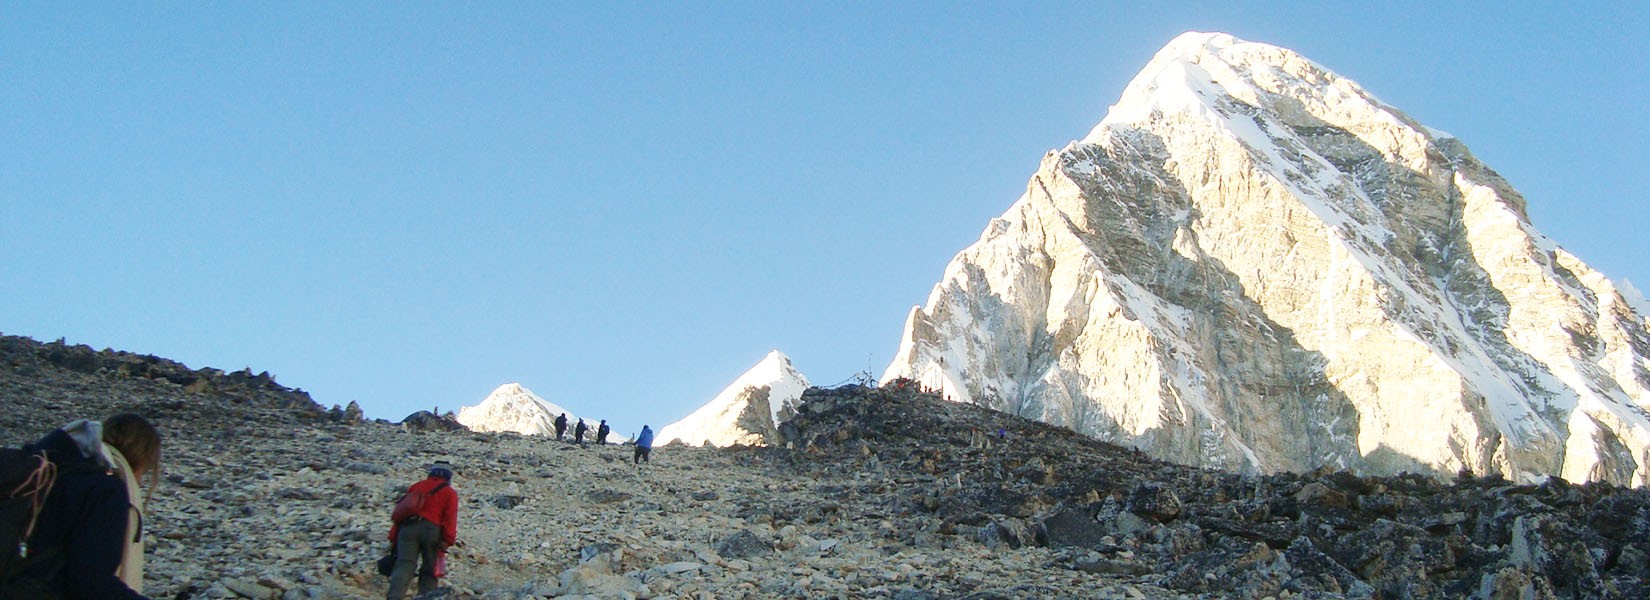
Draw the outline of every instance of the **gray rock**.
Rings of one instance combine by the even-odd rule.
[[[1047,545],[1047,539],[1040,527],[1029,524],[1023,520],[1015,518],[998,519],[981,528],[978,537],[979,541],[988,547],[996,548],[1003,547],[1014,549],[1029,546],[1038,546]]]
[[[585,497],[591,502],[597,504],[612,504],[627,501],[633,497],[630,493],[606,489],[590,491]]]
[[[1180,514],[1182,503],[1173,489],[1155,482],[1147,482],[1137,485],[1128,497],[1127,509],[1135,514],[1161,522],[1171,521]]]
[[[380,475],[387,473],[387,469],[380,465],[361,462],[350,462],[345,465],[344,469],[353,472]]]
[[[256,600],[264,600],[277,597],[275,591],[252,582],[235,579],[230,579],[222,582],[223,587],[240,597]]]
[[[749,530],[741,530],[721,540],[717,547],[717,553],[726,558],[737,558],[744,559],[767,555],[773,553],[773,546]]]
[[[1060,512],[1043,520],[1042,526],[1047,535],[1049,547],[1079,547],[1090,548],[1099,547],[1103,541],[1112,531],[1097,519],[1093,510],[1083,509],[1073,509]]]

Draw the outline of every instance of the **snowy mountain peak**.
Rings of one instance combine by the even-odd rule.
[[[1178,37],[1158,53],[1129,84],[1118,103],[1110,108],[1106,117],[1083,141],[1094,142],[1107,125],[1124,125],[1172,115],[1218,122],[1230,122],[1245,119],[1260,111],[1274,112],[1294,120],[1322,120],[1332,123],[1356,116],[1367,119],[1372,112],[1386,113],[1388,108],[1357,84],[1288,49],[1261,43],[1244,41],[1227,34],[1191,32]]]
[[[745,374],[741,379],[746,377],[768,381],[780,379],[797,373],[790,358],[776,349],[770,351],[762,360]]]
[[[661,429],[657,438],[663,443],[678,441],[694,445],[764,445],[775,439],[777,424],[792,414],[802,394],[811,384],[793,365],[789,357],[777,350],[773,350],[754,366],[736,379],[712,400],[686,417]]]
[[[913,311],[885,380],[909,376],[957,401],[973,401],[1147,450],[1161,458],[1200,465],[1263,471],[1343,467],[1364,471],[1498,472],[1523,481],[1549,476],[1642,485],[1650,475],[1650,334],[1631,286],[1618,287],[1532,226],[1521,195],[1450,135],[1422,125],[1345,78],[1289,50],[1221,34],[1188,33],[1168,44],[1129,84],[1121,99],[1086,137],[1046,156],[1021,197],[948,265],[925,306]]]
[[[1641,290],[1637,289],[1631,281],[1624,278],[1620,283],[1618,287],[1629,307],[1638,314],[1640,318],[1646,320],[1650,325],[1650,301]]]
[[[558,405],[548,402],[518,383],[501,384],[477,405],[461,408],[456,416],[459,423],[474,431],[504,431],[532,435],[554,435],[554,421],[558,415],[567,414],[569,424],[577,422],[577,417]]]

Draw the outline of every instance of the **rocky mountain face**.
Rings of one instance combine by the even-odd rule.
[[[1325,466],[1372,474],[1478,472],[1530,483],[1547,476],[1642,485],[1650,475],[1650,346],[1641,294],[1604,277],[1535,229],[1518,192],[1450,135],[1421,125],[1347,79],[1289,50],[1215,34],[1188,33],[1171,42],[1136,77],[1102,122],[1086,137],[1046,156],[1023,196],[950,263],[924,306],[913,310],[884,381],[910,377],[956,401],[976,403],[1134,447],[1175,462],[1249,472],[1309,471]]]
[[[660,443],[679,442],[694,445],[726,446],[737,445],[767,445],[774,439],[778,423],[794,414],[804,391],[810,387],[807,379],[792,365],[791,358],[775,349],[728,386],[712,400],[688,416],[661,429],[656,437]]]
[[[64,346],[0,337],[0,417],[6,444],[29,441],[74,418],[132,410],[149,416],[164,433],[164,478],[148,508],[146,592],[154,598],[281,599],[382,597],[386,583],[371,567],[386,545],[387,516],[398,493],[438,458],[456,465],[462,545],[451,551],[446,598],[898,598],[904,600],[1034,598],[1638,598],[1650,593],[1650,492],[1599,483],[1519,485],[1494,477],[1363,477],[1339,470],[1269,476],[1224,473],[1176,465],[1060,428],[924,394],[908,382],[876,388],[812,389],[770,447],[659,447],[648,465],[632,467],[626,448],[580,446],[523,434],[450,431],[333,417],[293,390],[270,384],[192,388],[163,377],[134,377],[112,367],[63,367]],[[115,366],[136,355],[92,352]]]
[[[569,433],[578,421],[576,416],[558,405],[548,402],[518,383],[507,383],[495,389],[477,405],[464,407],[458,411],[456,421],[472,431],[485,432],[512,432],[527,435],[555,435],[554,422],[558,416],[566,414]]]

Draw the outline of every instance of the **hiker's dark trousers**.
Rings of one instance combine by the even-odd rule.
[[[441,539],[441,530],[438,525],[418,518],[414,522],[407,522],[400,527],[397,542],[397,561],[391,575],[387,600],[403,600],[415,571],[418,578],[418,590],[420,594],[434,590],[438,587],[438,579],[432,574]]]

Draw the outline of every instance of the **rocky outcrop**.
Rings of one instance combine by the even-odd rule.
[[[430,411],[418,411],[409,415],[401,421],[401,426],[404,430],[413,433],[464,431],[468,429],[451,413],[438,415]]]
[[[923,307],[913,310],[885,381],[908,377],[949,397],[1064,426],[1180,463],[1254,472],[1307,471],[1326,466],[1373,474],[1495,472],[1521,483],[1548,477],[1642,485],[1650,475],[1650,335],[1623,290],[1535,229],[1519,193],[1450,135],[1421,125],[1352,82],[1289,50],[1215,34],[1184,34],[1161,51],[1133,81],[1103,121],[1082,140],[1047,155],[1018,201],[950,264]]]
[[[351,425],[361,423],[365,419],[363,411],[357,402],[351,401],[347,406],[343,407],[336,405],[328,412],[328,416],[335,421]]]
[[[157,383],[185,398],[208,397],[276,409],[290,409],[312,417],[322,416],[327,412],[304,391],[279,385],[267,371],[254,374],[250,368],[229,372],[214,368],[193,369],[175,361],[154,356],[106,349],[96,350],[82,344],[69,344],[65,340],[43,343],[25,337],[0,335],[0,366],[26,377],[37,374],[48,375],[54,371],[64,371],[81,375],[92,381],[134,380]],[[69,401],[65,398],[53,401]]]
[[[1372,477],[1328,469],[1303,474],[1247,475],[1195,469],[1150,459],[1135,451],[1079,436],[1071,431],[972,406],[939,401],[938,395],[848,387],[805,396],[800,415],[782,426],[791,462],[808,477],[850,471],[861,484],[839,490],[833,498],[881,498],[907,524],[906,537],[948,536],[1004,552],[1049,547],[1062,567],[1097,575],[1120,576],[1189,594],[1251,598],[1304,594],[1308,597],[1452,598],[1550,597],[1639,597],[1650,593],[1650,491],[1595,483],[1575,485],[1554,477],[1539,485],[1518,485],[1500,477],[1461,473],[1448,482],[1429,476]]]

